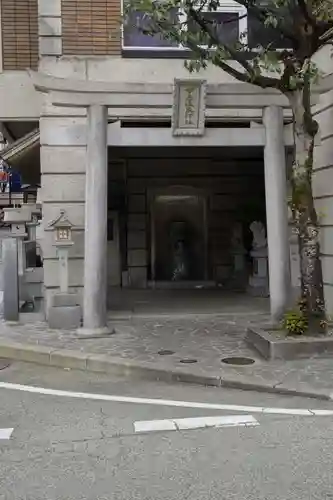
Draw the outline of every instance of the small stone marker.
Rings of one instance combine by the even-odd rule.
[[[55,240],[54,245],[56,248],[59,261],[59,281],[60,293],[56,293],[53,298],[53,302],[48,311],[48,322],[51,329],[61,329],[70,330],[79,328],[81,324],[81,308],[78,302],[78,298],[76,294],[69,293],[69,285],[68,264],[69,250],[74,244],[72,237],[72,224],[66,216],[65,211],[61,210],[59,216],[53,221],[48,226],[54,230]]]

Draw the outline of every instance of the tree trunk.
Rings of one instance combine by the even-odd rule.
[[[295,151],[291,177],[291,185],[292,191],[291,208],[299,242],[301,282],[301,307],[307,315],[310,333],[319,333],[326,330],[322,269],[320,255],[319,225],[313,197],[312,186],[313,162],[315,137],[318,130],[318,124],[312,117],[310,99],[310,85],[305,83],[304,87],[287,94],[293,112]]]

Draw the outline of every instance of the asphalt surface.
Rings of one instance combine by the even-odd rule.
[[[0,428],[14,428],[10,440],[0,440],[0,500],[137,500],[170,500],[174,499],[213,500],[299,500],[332,499],[333,455],[333,416],[305,416],[253,413],[259,425],[255,427],[234,427],[141,433],[135,433],[134,425],[136,421],[245,414],[237,411],[227,411],[105,401],[29,393],[22,391],[0,388]],[[0,381],[4,382],[70,391],[156,399],[270,407],[276,408],[333,409],[333,403],[305,399],[238,391],[166,384],[124,379],[73,371],[46,368],[14,362],[9,368],[0,371]]]

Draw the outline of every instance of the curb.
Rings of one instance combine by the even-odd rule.
[[[245,340],[261,354],[261,356],[267,360],[294,360],[301,359],[305,357],[311,357],[322,354],[332,355],[333,351],[333,337],[317,336],[299,336],[301,337],[296,339],[284,338],[276,338],[262,327],[254,326],[250,325],[247,329]]]
[[[189,370],[178,368],[163,368],[160,363],[136,361],[104,355],[90,354],[79,350],[57,349],[37,344],[36,345],[4,341],[0,341],[0,358],[37,364],[45,366],[81,370],[96,373],[104,373],[119,376],[130,376],[147,380],[196,384],[196,385],[218,387],[292,396],[298,396],[328,401],[333,400],[333,394],[328,390],[318,390],[306,384],[301,384],[297,387],[277,383],[273,384],[251,381],[247,375],[222,376],[215,373],[203,372],[198,369]]]

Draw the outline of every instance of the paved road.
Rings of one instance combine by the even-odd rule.
[[[116,379],[79,372],[50,369],[17,363],[0,372],[1,382],[61,390],[146,399],[138,403],[107,401],[31,393],[0,387],[0,429],[14,428],[11,438],[0,440],[0,500],[170,500],[174,499],[209,500],[283,500],[332,499],[333,449],[333,416],[306,416],[263,413],[257,411],[213,410],[208,408],[191,408],[145,404],[148,398],[215,404],[252,406],[270,408],[302,408],[333,409],[333,404],[312,400],[190,386],[177,386],[124,379]],[[134,422],[216,416],[249,415],[256,419],[257,426],[231,427],[139,433],[135,432]]]

